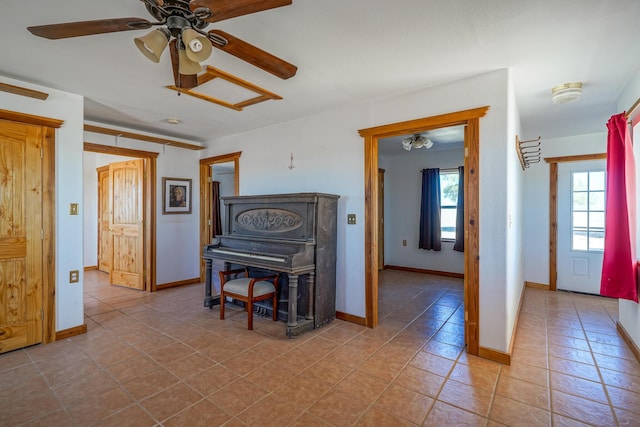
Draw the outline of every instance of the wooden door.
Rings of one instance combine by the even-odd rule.
[[[384,176],[385,170],[379,168],[378,173],[378,270],[384,270]]]
[[[144,257],[144,207],[143,180],[144,160],[130,160],[130,161],[109,164],[109,198],[111,245],[112,252],[111,265],[111,283],[141,290],[145,290]]]
[[[111,243],[111,238],[109,229],[110,225],[109,196],[109,165],[97,168],[98,180],[98,270],[109,273],[111,269],[111,260],[112,256]]]
[[[42,197],[42,155],[43,127],[7,122],[2,122],[0,129],[0,353],[42,342],[43,246]]]

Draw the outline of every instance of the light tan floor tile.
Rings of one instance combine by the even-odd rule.
[[[600,382],[596,382],[555,372],[551,372],[551,388],[554,392],[559,391],[606,404],[608,402],[603,386]]]
[[[448,376],[455,363],[453,360],[441,357],[434,354],[423,351],[419,351],[409,363],[409,365],[444,377]]]
[[[142,407],[155,419],[161,422],[173,416],[202,399],[201,395],[186,385],[180,383],[168,388],[167,388],[139,402]]]
[[[239,419],[249,426],[270,426],[277,427],[289,424],[302,415],[303,409],[297,407],[277,396],[273,394],[269,394],[249,407],[238,416]]]
[[[100,420],[95,425],[95,427],[151,427],[156,425],[156,421],[151,418],[139,405],[132,405],[114,414]]]
[[[431,427],[451,425],[462,425],[472,427],[480,427],[485,425],[486,420],[487,419],[478,415],[447,404],[438,400],[434,405],[427,417],[422,425]]]
[[[438,397],[438,400],[468,411],[475,413],[483,417],[487,416],[489,412],[492,394],[483,389],[475,388],[465,384],[450,380],[448,380],[445,384]]]
[[[408,365],[396,378],[392,383],[392,384],[418,392],[429,397],[436,398],[446,379],[443,377]]]
[[[550,411],[536,407],[498,395],[494,399],[489,416],[490,419],[506,425],[517,426],[523,425],[532,426],[538,426],[545,427],[551,425],[551,416]]]
[[[496,390],[496,395],[507,397],[513,400],[533,406],[548,411],[550,407],[550,392],[548,388],[524,381],[505,375],[501,375]]]
[[[611,407],[607,405],[558,391],[552,391],[552,407],[553,412],[585,423],[606,426],[613,426],[615,423]]]
[[[324,421],[336,426],[349,426],[356,422],[361,415],[366,411],[368,404],[344,392],[335,390],[326,394],[311,407],[308,412]]]
[[[420,393],[393,384],[386,389],[376,403],[377,406],[394,415],[408,420],[416,424],[422,423],[434,402],[434,400]]]
[[[265,397],[268,393],[266,390],[247,380],[241,378],[218,390],[209,396],[210,400],[214,401],[227,412],[235,417],[256,401]]]
[[[405,419],[400,418],[389,413],[379,408],[374,406],[367,411],[354,425],[357,427],[411,427],[416,425]]]
[[[476,368],[461,363],[457,363],[450,374],[448,378],[475,387],[485,389],[487,392],[492,393],[497,382],[498,376],[498,371],[483,369],[485,368]]]

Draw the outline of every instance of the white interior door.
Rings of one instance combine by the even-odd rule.
[[[603,259],[605,215],[605,182],[606,160],[592,160],[588,161],[560,163],[558,167],[558,206],[557,231],[558,235],[557,262],[557,285],[558,289],[599,295]]]

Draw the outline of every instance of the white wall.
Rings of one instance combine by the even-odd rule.
[[[541,163],[533,165],[526,170],[524,180],[524,212],[523,216],[524,240],[524,276],[526,281],[548,285],[549,281],[549,179],[549,164],[543,161]],[[603,133],[580,135],[554,139],[542,139],[542,157],[554,157],[586,154],[605,153],[607,134]]]
[[[56,183],[55,189],[56,229],[56,259],[55,263],[56,275],[56,321],[55,331],[65,330],[83,324],[83,255],[82,246],[83,220],[82,161],[83,139],[83,98],[77,95],[63,92],[3,77],[2,82],[48,93],[49,97],[46,101],[0,92],[0,103],[2,109],[40,116],[63,120],[63,126],[56,131],[56,159],[55,163]],[[69,274],[71,270],[80,270],[80,281],[73,284],[69,283]],[[78,216],[69,215],[69,203],[80,203]]]
[[[521,297],[524,290],[524,267],[522,218],[523,214],[523,185],[524,175],[515,144],[515,136],[519,134],[520,128],[520,119],[515,99],[512,81],[509,77],[508,94],[508,106],[509,112],[507,120],[506,136],[507,140],[506,177],[507,207],[507,217],[504,226],[506,233],[506,289],[505,304],[507,345],[510,345],[509,338],[513,337],[513,329],[517,320]]]
[[[442,241],[442,251],[429,251],[418,248],[419,240],[419,227],[421,192],[421,170],[427,168],[438,168],[442,169],[455,168],[464,164],[464,149],[460,148],[455,150],[433,151],[423,149],[407,152],[403,150],[399,154],[391,156],[380,156],[379,166],[385,169],[385,181],[384,204],[385,213],[384,232],[385,236],[384,249],[385,264],[389,265],[458,273],[464,273],[464,254],[453,250],[454,242]],[[403,240],[407,240],[407,246],[402,245]]]
[[[201,154],[205,157],[243,151],[239,161],[240,195],[306,192],[319,192],[339,195],[338,206],[337,275],[338,280],[336,302],[336,310],[364,317],[364,188],[363,143],[356,130],[369,126],[368,111],[365,105],[358,104],[347,106],[305,118],[209,142],[210,149]],[[347,213],[356,213],[357,225],[346,225]],[[293,169],[289,169],[291,152],[294,156]]]
[[[201,154],[205,157],[240,151],[240,193],[244,195],[312,191],[340,194],[338,213],[337,310],[358,316],[364,316],[364,165],[363,142],[356,131],[360,129],[489,105],[490,109],[480,125],[480,290],[480,346],[507,352],[512,325],[506,325],[508,302],[505,297],[507,263],[505,229],[507,217],[507,156],[512,156],[513,135],[507,137],[508,95],[508,69],[493,72],[438,86],[364,103],[349,104],[309,117],[209,142],[210,149]],[[357,225],[346,225],[346,213],[356,213]],[[294,169],[288,169],[291,151],[294,156]]]
[[[640,306],[632,301],[619,299],[619,321],[634,342],[636,346],[640,347]],[[640,95],[640,70],[627,86],[618,100],[617,104],[619,113],[631,107]],[[634,154],[636,162],[636,189],[640,189],[640,125],[636,125],[634,129]],[[637,196],[636,203],[636,212],[640,212],[640,196]],[[640,227],[637,227],[637,242],[640,243]],[[637,253],[640,253],[640,248],[637,248]],[[636,111],[634,117],[640,113]]]
[[[199,277],[199,265],[201,254],[199,235],[199,161],[200,155],[199,151],[166,146],[119,137],[117,143],[118,147],[128,148],[159,153],[157,160],[156,183],[156,281],[157,285],[192,279]],[[162,215],[162,177],[192,179],[192,214]],[[113,136],[86,132],[85,137],[87,142],[104,145],[115,146],[117,142]],[[119,156],[114,156],[119,162],[124,158]]]

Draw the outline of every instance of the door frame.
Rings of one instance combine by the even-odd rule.
[[[607,153],[592,154],[568,156],[553,157],[543,158],[549,165],[549,183],[550,181],[549,203],[549,291],[557,291],[557,248],[558,232],[557,228],[558,210],[557,202],[558,194],[558,163],[597,160],[607,159]]]
[[[385,244],[384,235],[384,187],[385,169],[379,168],[378,171],[378,228],[379,231],[378,240],[379,247],[378,250],[378,269],[383,271],[385,267],[384,260],[384,250]]]
[[[364,139],[364,162],[365,236],[365,325],[372,328],[378,326],[378,234],[377,230],[378,218],[378,147],[379,139],[446,127],[464,125],[465,169],[464,173],[465,223],[464,278],[465,338],[468,354],[481,355],[481,349],[479,345],[479,171],[480,118],[486,116],[489,106],[478,108],[363,129],[357,131]]]
[[[151,292],[157,291],[156,274],[156,177],[156,164],[159,153],[113,146],[84,142],[84,151],[98,153],[124,156],[133,157],[145,160],[143,183],[144,205],[145,215],[143,227],[144,231],[144,269],[143,273],[146,291]]]
[[[107,236],[103,236],[104,231],[103,231],[101,222],[104,221],[104,217],[101,214],[104,207],[103,202],[104,193],[108,191],[108,183],[106,190],[101,183],[101,174],[107,173],[107,177],[109,173],[109,165],[104,165],[96,168],[98,184],[98,233],[97,249],[98,253],[97,262],[97,267],[98,271],[106,272],[101,269],[101,255],[103,255],[101,243],[103,238],[108,238]],[[107,210],[108,208],[108,201],[107,203]],[[109,269],[110,272],[110,266]]]
[[[211,199],[212,165],[221,163],[234,162],[234,178],[235,196],[239,195],[239,178],[240,172],[239,165],[239,161],[242,151],[206,158],[200,160],[200,248],[198,252],[200,254],[204,247],[211,242],[213,226],[211,222]],[[200,280],[204,282],[206,271],[204,259],[200,259]]]
[[[42,344],[56,342],[55,309],[56,273],[55,267],[56,263],[55,240],[56,235],[55,220],[56,216],[55,201],[55,165],[56,129],[60,128],[65,121],[5,110],[0,110],[0,120],[43,126],[42,151],[43,155],[42,164],[42,213],[43,243],[42,264],[43,268],[42,297]]]

